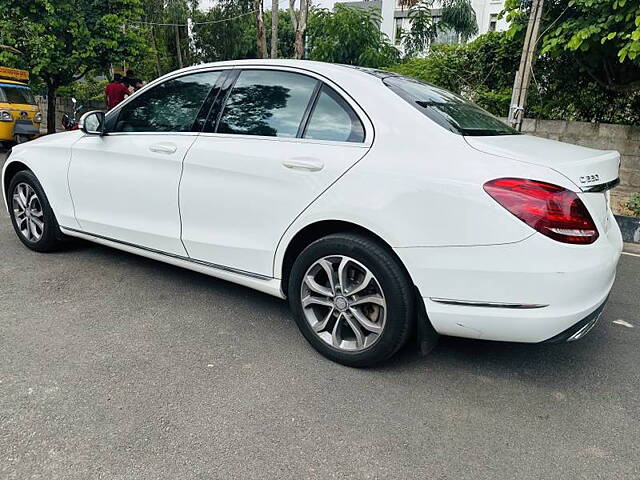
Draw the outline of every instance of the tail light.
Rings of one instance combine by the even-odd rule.
[[[596,241],[599,235],[592,218],[584,204],[575,193],[557,185],[531,180],[516,178],[501,178],[484,183],[484,190],[501,205],[518,218],[542,234],[560,242],[574,244],[590,244]]]

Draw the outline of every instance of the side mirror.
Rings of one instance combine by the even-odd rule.
[[[74,98],[76,97],[72,97],[71,99],[73,104],[76,104],[77,102],[78,101]]]
[[[104,135],[105,113],[101,111],[95,111],[91,111],[83,114],[79,121],[79,126],[80,130],[87,134],[94,135]]]

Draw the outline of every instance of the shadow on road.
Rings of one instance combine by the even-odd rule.
[[[583,374],[588,374],[594,368],[593,359],[607,357],[600,350],[606,349],[607,340],[605,332],[597,326],[592,333],[583,340],[573,343],[556,345],[507,343],[447,337],[441,337],[438,345],[428,356],[422,356],[418,353],[413,339],[389,362],[369,370],[381,372],[423,373],[437,369],[457,370],[461,374],[476,371],[485,375],[504,377],[516,376],[537,383],[548,381],[552,378],[554,383],[573,382]],[[107,247],[83,241],[72,241],[62,254],[71,253],[90,256],[101,262],[114,262],[126,264],[126,268],[152,270],[154,276],[169,276],[176,284],[187,285],[190,290],[214,290],[217,297],[222,296],[231,304],[242,303],[257,311],[266,310],[270,312],[271,321],[282,322],[282,325],[270,325],[284,336],[297,331],[286,302],[248,288],[185,269]],[[218,308],[218,300],[212,300],[212,304],[203,308]],[[606,308],[600,323],[604,323],[607,314]],[[281,338],[282,344],[289,342],[290,338]],[[300,335],[299,342],[305,342]]]

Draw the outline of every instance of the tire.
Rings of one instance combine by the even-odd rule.
[[[49,252],[57,250],[63,245],[63,237],[57,221],[42,187],[33,173],[25,170],[17,173],[10,182],[7,196],[12,224],[18,237],[29,249],[40,252]],[[22,209],[23,198],[27,198],[28,208]],[[22,200],[15,198],[19,190],[22,195],[18,195]],[[19,213],[21,209],[26,210],[24,214]]]
[[[18,144],[25,143],[27,142],[32,138],[26,135],[19,134],[15,136],[15,143]]]
[[[289,277],[288,290],[289,302],[297,324],[303,335],[316,350],[333,361],[352,367],[367,367],[386,360],[395,354],[406,342],[414,328],[415,318],[414,287],[401,263],[386,246],[364,235],[347,233],[340,233],[324,237],[310,244],[295,260]]]

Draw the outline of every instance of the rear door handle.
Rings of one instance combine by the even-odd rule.
[[[322,170],[325,164],[320,160],[315,158],[303,157],[297,157],[288,159],[282,161],[282,165],[290,169],[308,171],[313,172]]]
[[[160,143],[156,144],[153,144],[149,146],[149,150],[153,152],[171,154],[176,152],[177,148],[178,147],[174,144],[170,143]]]

